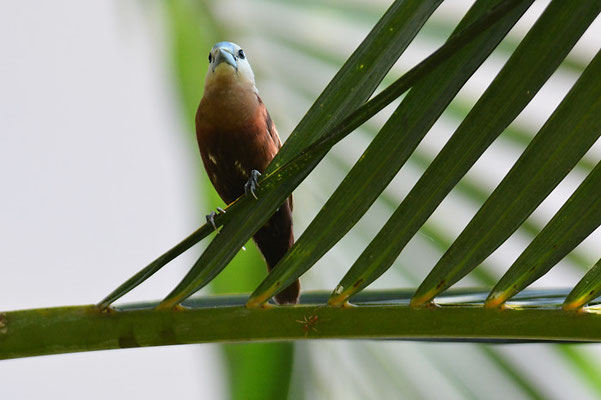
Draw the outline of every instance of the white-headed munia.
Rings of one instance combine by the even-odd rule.
[[[196,131],[199,148],[206,171],[217,192],[228,205],[246,192],[254,196],[258,178],[282,146],[280,138],[265,106],[258,94],[255,84],[253,72],[244,52],[238,45],[228,42],[220,42],[213,47],[208,55],[209,66],[205,81],[204,93],[196,114]],[[253,237],[270,270],[275,266],[294,242],[292,227],[292,198],[291,196]],[[293,304],[297,302],[301,285],[298,280],[274,297],[278,304]]]

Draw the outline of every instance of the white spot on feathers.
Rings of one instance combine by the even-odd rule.
[[[237,160],[236,162],[235,160],[234,166],[237,168],[239,172],[245,176],[249,175],[248,174],[248,171],[242,166],[241,162]]]

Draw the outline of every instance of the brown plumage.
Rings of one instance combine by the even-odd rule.
[[[238,46],[227,42],[222,42],[214,45],[209,57],[210,65],[206,79],[204,93],[196,114],[196,132],[200,151],[205,168],[212,183],[222,199],[229,204],[245,193],[245,186],[253,169],[262,173],[281,147],[281,141],[267,110],[260,98],[256,89],[252,72],[243,52]],[[291,196],[253,237],[266,261],[269,271],[275,266],[294,242],[292,227],[292,198]],[[300,289],[299,280],[274,297],[279,304],[296,303]]]

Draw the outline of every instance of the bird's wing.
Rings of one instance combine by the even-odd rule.
[[[281,149],[282,145],[281,140],[278,133],[274,123],[270,116],[268,111],[267,111],[266,107],[263,107],[265,111],[265,116],[267,129],[270,137],[272,141],[278,150]],[[293,208],[293,198],[292,194],[288,197],[288,201],[291,211]],[[263,104],[261,99],[259,98],[260,103]]]
[[[258,98],[260,103],[264,107],[262,107],[265,113],[265,119],[267,130],[272,141],[278,150],[282,147],[282,144],[278,133],[274,123],[270,116],[270,115],[260,98]]]

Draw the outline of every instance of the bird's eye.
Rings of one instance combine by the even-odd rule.
[[[212,55],[210,52],[208,56],[209,63],[213,62],[212,61]]]
[[[243,50],[241,48],[238,52],[238,57],[241,59],[245,59],[245,54]]]

